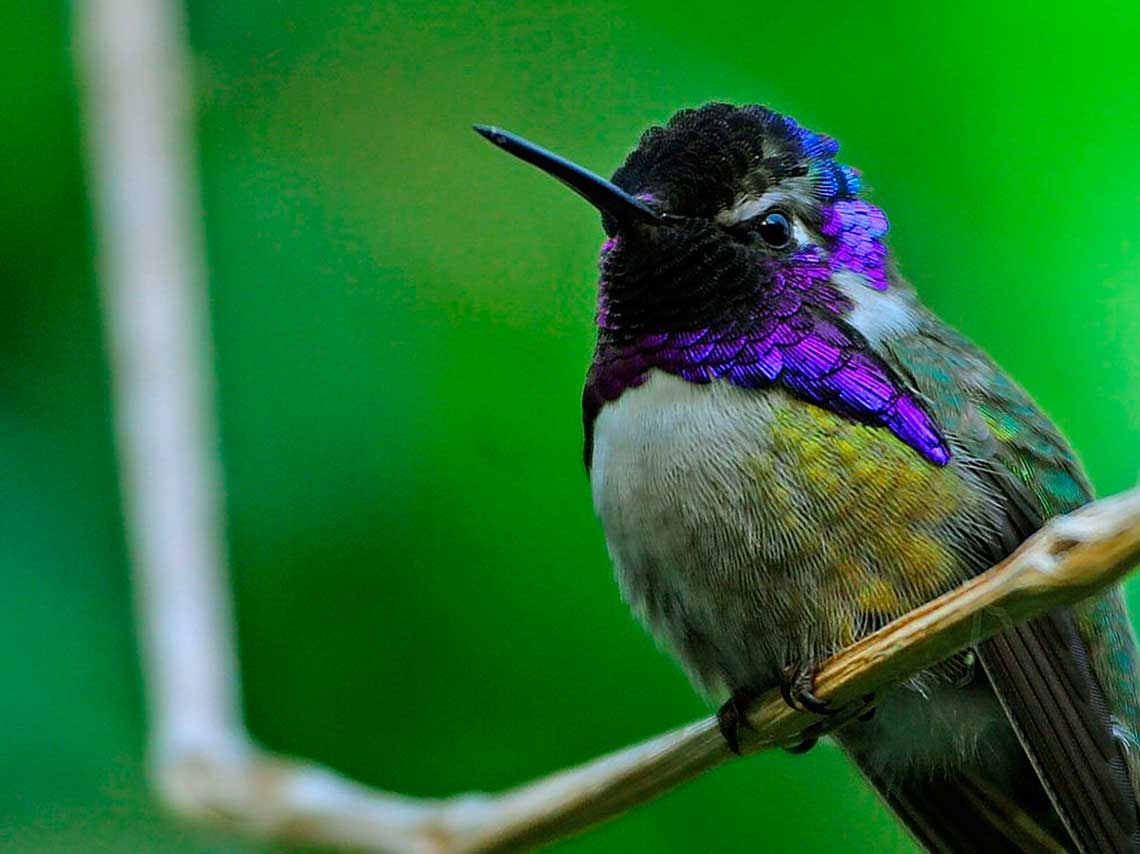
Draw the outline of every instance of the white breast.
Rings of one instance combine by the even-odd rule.
[[[603,526],[622,594],[658,638],[679,656],[696,681],[707,690],[719,692],[725,680],[741,685],[767,670],[773,657],[784,654],[782,637],[756,621],[765,610],[754,598],[771,589],[761,583],[763,568],[777,540],[764,513],[752,461],[767,450],[773,396],[783,396],[783,392],[757,393],[722,382],[699,385],[655,370],[642,386],[627,391],[616,401],[605,405],[596,422],[591,471],[594,506]]]
[[[635,516],[652,525],[664,520],[659,517],[702,513],[700,506],[709,500],[744,499],[742,477],[749,482],[747,461],[764,450],[771,407],[767,396],[740,389],[724,381],[700,385],[654,369],[645,384],[626,391],[619,399],[604,406],[595,423],[591,476],[595,510],[609,533],[626,533]],[[668,512],[656,504],[666,500],[672,507]],[[754,502],[753,492],[746,497]]]

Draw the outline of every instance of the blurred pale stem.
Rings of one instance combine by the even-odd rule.
[[[202,218],[198,195],[190,88],[190,66],[181,7],[165,0],[77,0],[74,15],[100,278],[113,376],[114,403],[123,500],[132,557],[151,734],[151,751],[158,770],[190,753],[243,749],[230,599],[225,575],[219,462],[206,314]]]
[[[204,295],[203,244],[195,168],[188,54],[181,8],[169,0],[78,0],[75,14],[108,341],[111,352],[124,507],[131,545],[147,694],[153,768],[159,793],[169,807],[182,815],[228,823],[256,836],[364,850],[407,852],[501,851],[543,845],[622,813],[730,758],[713,717],[500,795],[466,794],[438,802],[368,790],[318,766],[265,753],[251,744],[241,722],[233,621],[225,566],[218,452]],[[1054,521],[1002,565],[870,636],[826,663],[817,679],[817,694],[840,704],[894,686],[915,672],[1015,622],[1089,595],[1117,580],[1140,558],[1140,491],[1132,491]],[[760,699],[749,713],[755,732],[744,733],[748,751],[794,742],[813,716],[790,710],[774,692]]]

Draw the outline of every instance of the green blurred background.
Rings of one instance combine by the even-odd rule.
[[[371,784],[420,796],[505,787],[658,732],[708,711],[671,661],[657,652],[618,599],[580,461],[579,389],[591,349],[594,265],[601,235],[595,215],[562,187],[496,152],[467,129],[473,121],[502,123],[608,173],[648,125],[711,98],[767,103],[839,138],[893,220],[893,247],[929,304],[984,345],[1040,399],[1075,443],[1101,493],[1132,486],[1140,469],[1140,106],[1140,9],[1135,2],[956,4],[954,18],[925,5],[702,3],[698,10],[647,3],[519,4],[248,0],[190,4],[229,531],[249,725],[267,746],[325,762]],[[63,3],[8,0],[0,34],[2,308],[0,334],[0,848],[22,852],[257,852],[267,847],[168,823],[145,790],[141,696],[117,487],[67,12]],[[768,754],[729,766],[619,821],[558,847],[559,852],[911,851],[910,844],[834,749],[802,757]]]

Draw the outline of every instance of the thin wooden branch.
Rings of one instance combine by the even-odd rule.
[[[190,755],[243,756],[250,751],[241,718],[231,604],[225,566],[218,446],[205,300],[205,270],[190,91],[190,62],[180,4],[163,0],[76,0],[73,23],[97,242],[97,258],[111,368],[121,485],[132,562],[136,612],[144,670],[153,772],[164,798],[178,806],[188,795],[167,787],[181,778],[164,773]]]
[[[262,756],[224,766],[203,757],[191,767],[169,769],[170,774],[195,776],[194,788],[200,795],[195,814],[237,820],[259,835],[367,850],[439,854],[527,850],[561,839],[627,811],[732,758],[720,735],[714,716],[634,746],[496,796],[470,793],[439,801],[416,800],[361,788],[322,768]],[[1091,595],[1117,581],[1140,562],[1140,488],[1053,520],[1002,564],[876,632],[824,663],[816,680],[816,694],[839,705],[891,688],[923,669],[1015,623]],[[748,712],[753,731],[743,732],[745,753],[795,742],[803,730],[820,719],[794,710],[774,691],[759,699]]]
[[[189,66],[181,17],[173,0],[79,0],[76,13],[105,306],[112,362],[125,510],[130,531],[151,733],[152,772],[164,803],[181,816],[227,824],[257,837],[312,842],[337,848],[424,854],[504,851],[538,847],[614,817],[731,758],[713,717],[499,795],[467,794],[441,800],[422,800],[370,790],[311,763],[273,756],[250,743],[241,722],[231,610],[224,561],[212,389],[207,366],[210,350],[202,302],[204,278],[187,80]],[[914,673],[1020,620],[1091,595],[1119,579],[1140,560],[1140,490],[1134,490],[1053,521],[1000,566],[869,636],[824,664],[817,677],[816,693],[840,705],[898,684]],[[773,692],[753,705],[742,747],[749,752],[792,742],[816,718],[791,709]]]
[[[960,587],[890,624],[827,661],[817,675],[816,694],[840,707],[901,683],[919,671],[1018,622],[1087,597],[1122,578],[1140,562],[1140,488],[1052,520],[1009,559]],[[641,803],[729,758],[712,717],[696,724],[577,770],[578,786],[555,795],[545,787],[561,774],[504,796],[503,810],[489,826],[494,835],[460,837],[454,850],[511,850],[553,841]],[[755,733],[743,732],[745,752],[798,742],[800,733],[819,718],[792,710],[775,690],[754,703],[748,716]],[[517,808],[528,798],[533,810]]]

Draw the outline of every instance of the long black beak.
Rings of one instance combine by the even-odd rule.
[[[650,224],[660,224],[674,217],[655,211],[640,200],[606,179],[519,136],[492,126],[476,125],[473,129],[498,147],[528,163],[532,164],[565,184],[601,211],[612,216],[620,222],[635,221]]]

